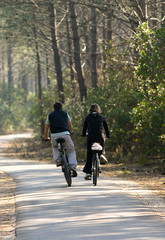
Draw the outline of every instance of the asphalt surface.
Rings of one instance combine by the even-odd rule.
[[[111,240],[120,239],[125,240],[129,239],[134,240],[165,240],[165,222],[150,209],[145,206],[142,202],[129,194],[117,185],[113,179],[105,179],[100,177],[97,186],[93,186],[91,181],[85,181],[81,169],[78,170],[78,177],[73,179],[72,188],[67,186],[60,168],[58,168],[53,164],[41,164],[37,162],[11,159],[0,157],[0,169],[8,174],[15,179],[17,183],[16,192],[16,210],[17,216],[16,239],[19,240],[92,240]],[[0,142],[11,140],[10,136],[4,138],[1,135]]]

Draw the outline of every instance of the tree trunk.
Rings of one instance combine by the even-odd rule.
[[[28,84],[27,75],[26,68],[24,64],[24,62],[26,62],[24,58],[22,58],[22,64],[20,66],[19,73],[18,84],[20,85],[22,89],[24,89],[25,93],[25,97],[24,99],[26,104],[27,102],[27,98],[28,88]]]
[[[52,42],[52,46],[54,54],[54,58],[55,68],[57,79],[57,83],[59,95],[59,102],[60,100],[63,104],[65,100],[64,95],[64,91],[63,80],[61,64],[59,52],[57,42],[55,27],[55,17],[54,4],[50,2],[49,1],[49,5],[48,9],[50,14],[50,24],[51,32]]]
[[[163,0],[161,0],[162,6],[161,16],[162,18],[163,19],[165,15],[165,1]],[[161,24],[164,24],[164,20],[163,23]]]
[[[95,7],[92,7],[91,12],[92,21],[91,38],[92,45],[91,48],[91,64],[92,62],[91,71],[92,83],[92,87],[95,88],[97,87],[97,69],[96,65],[97,59],[97,52],[96,54],[97,48],[97,38],[96,34],[97,36],[96,23],[96,11]]]
[[[89,29],[87,24],[84,24],[83,26],[84,36],[86,51],[85,50],[86,54],[86,68],[88,72],[88,76],[89,74],[89,70],[91,73],[91,62],[90,45],[89,38],[90,34],[89,33]],[[87,22],[87,18],[85,16],[83,17],[86,22]],[[90,75],[89,77],[91,77]]]
[[[47,88],[50,89],[50,84],[49,71],[49,61],[48,54],[46,51],[46,79],[47,83],[45,84],[47,84]]]
[[[37,94],[38,89],[37,85],[38,87],[38,82],[37,77],[38,79],[37,74],[37,64],[35,64],[35,72],[34,76],[35,80],[34,78],[35,82],[34,83],[35,94]]]
[[[112,3],[108,0],[107,3],[107,12],[105,17],[103,17],[103,34],[102,32],[103,40],[103,51],[110,49],[112,46],[112,16],[113,16]],[[103,55],[102,72],[103,72],[102,75],[104,80],[104,84],[106,81],[106,74],[105,72],[107,64],[106,61],[107,61],[106,56],[107,55],[104,51]]]
[[[107,64],[106,63],[106,52],[105,54],[106,46],[106,37],[105,22],[105,17],[103,17],[103,28],[102,37],[103,41],[102,39],[103,48],[102,61],[102,75],[104,80],[104,84],[106,81],[106,76],[105,72]]]
[[[13,81],[12,66],[12,51],[10,43],[8,43],[7,46],[7,54],[8,68],[8,88],[10,89],[13,85]]]
[[[36,59],[37,65],[37,69],[38,85],[38,99],[39,109],[40,113],[39,111],[39,116],[38,116],[40,119],[40,128],[41,136],[43,136],[44,132],[44,124],[43,115],[42,98],[42,89],[41,74],[41,70],[40,55],[38,41],[37,33],[35,23],[35,17],[33,14],[34,22],[33,28],[35,43]]]
[[[5,53],[1,52],[2,59],[1,60],[1,78],[3,83],[5,83],[5,67],[4,58],[4,54]]]
[[[66,24],[67,40],[68,48],[69,60],[70,76],[71,83],[73,95],[74,98],[76,94],[76,92],[74,91],[76,91],[75,87],[74,78],[73,63],[72,56],[72,44],[71,40],[70,33],[69,25],[68,16],[66,16]]]
[[[40,57],[38,44],[38,40],[36,40],[36,47],[35,45],[36,49],[36,55],[37,65],[37,69],[38,83],[38,90],[39,100],[42,101],[42,90],[41,75],[41,70]]]
[[[71,20],[73,36],[74,50],[74,56],[75,66],[77,74],[78,81],[79,85],[80,96],[81,102],[85,96],[85,99],[87,96],[85,82],[82,73],[81,65],[80,54],[80,48],[78,32],[77,25],[76,16],[75,11],[74,2],[70,1],[69,4],[69,8]]]

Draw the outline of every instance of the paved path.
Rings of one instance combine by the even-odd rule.
[[[67,187],[62,174],[61,169],[52,164],[40,164],[36,162],[10,159],[0,157],[0,169],[14,177],[17,183],[16,194],[17,224],[16,235],[18,240],[113,240],[117,239],[122,240],[165,240],[165,223],[160,217],[156,215],[141,202],[128,194],[123,190],[111,179],[106,179],[100,178],[96,187],[92,185],[91,181],[84,181],[83,174],[79,169],[77,178],[73,179],[73,187]]]

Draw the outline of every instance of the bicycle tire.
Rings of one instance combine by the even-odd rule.
[[[98,153],[95,153],[94,151],[93,156],[93,161],[92,159],[93,167],[93,183],[96,187],[97,183],[97,178],[99,175],[98,167],[99,169],[98,162]]]
[[[69,187],[70,187],[72,183],[71,172],[70,167],[69,169],[68,159],[65,153],[62,155],[62,165],[64,166],[62,166],[65,179]]]

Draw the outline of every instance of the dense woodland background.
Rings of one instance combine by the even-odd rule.
[[[102,114],[106,117],[112,137],[107,141],[107,148],[117,158],[125,158],[129,160],[154,158],[163,160],[165,155],[165,22],[165,0],[81,0],[77,1],[59,0],[0,0],[0,7],[0,119],[0,132],[3,133],[19,131],[28,127],[32,127],[37,135],[43,136],[46,115],[53,109],[53,102],[60,100],[72,118],[74,133],[73,137],[76,143],[81,141],[82,124],[91,104],[95,102],[101,106]]]

